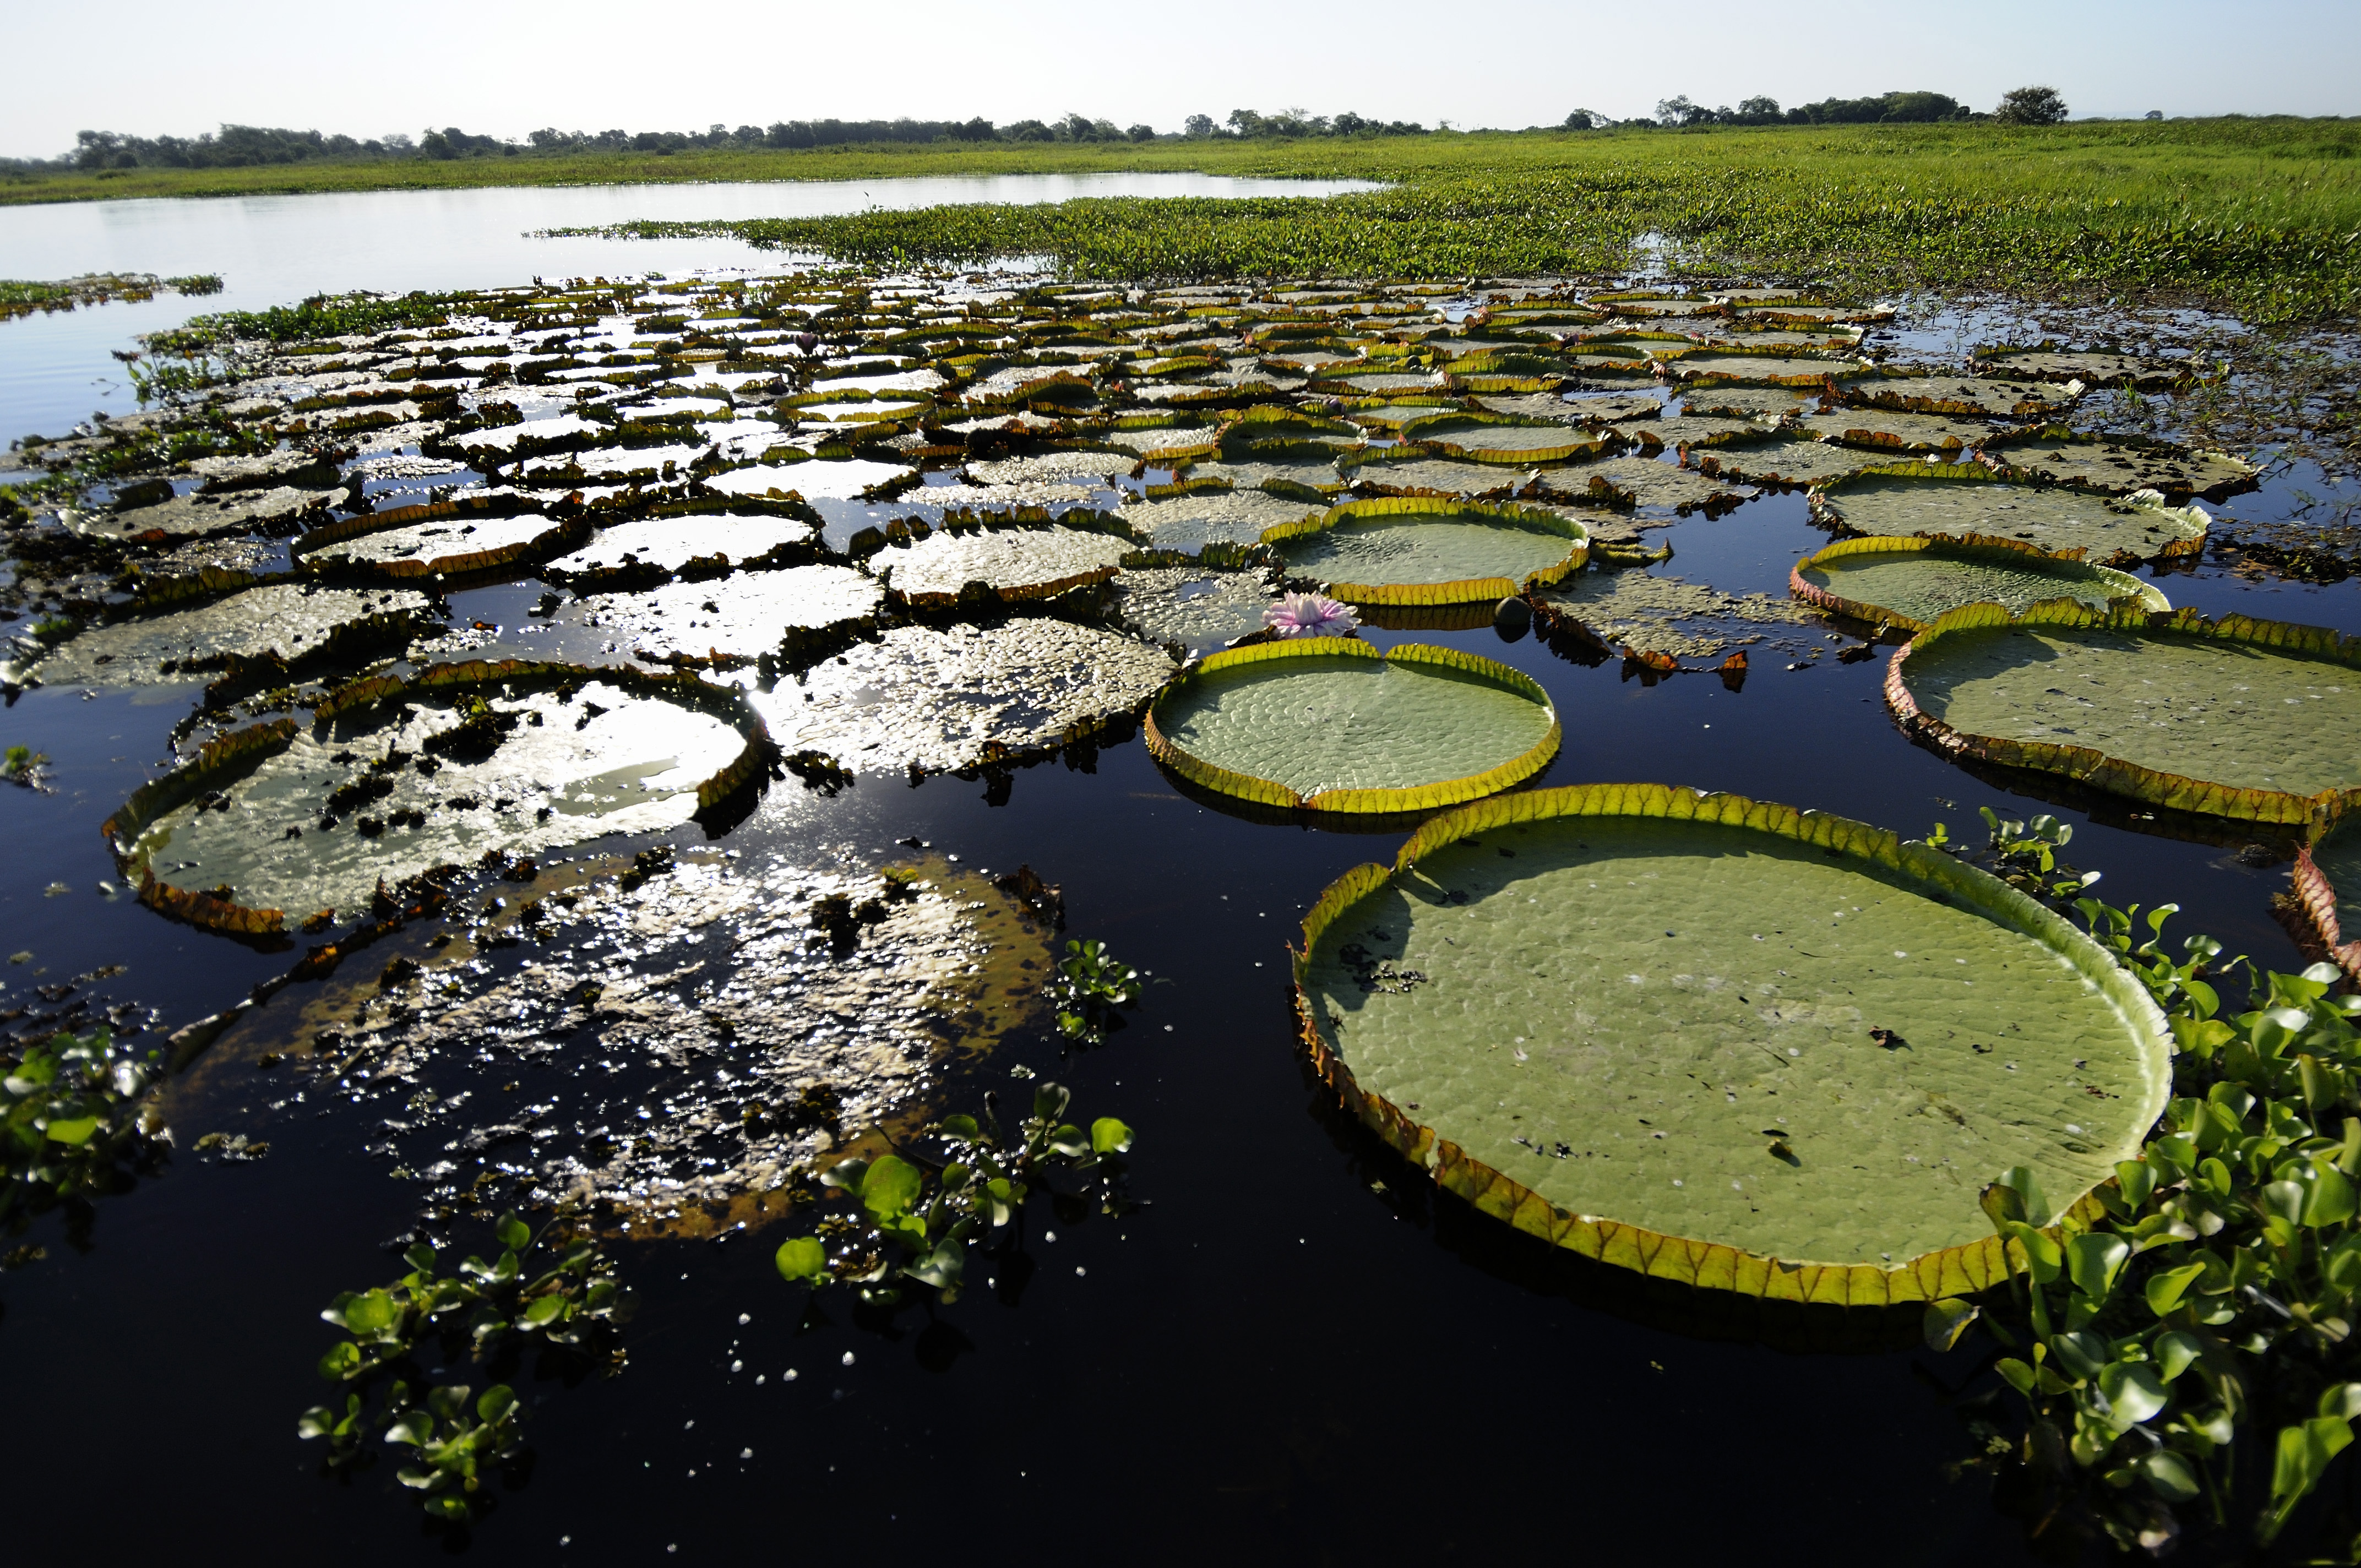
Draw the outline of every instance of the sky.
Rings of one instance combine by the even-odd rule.
[[[370,137],[448,125],[512,138],[536,128],[655,130],[818,118],[1056,118],[1069,113],[1176,131],[1189,114],[1300,109],[1477,128],[1557,124],[1576,106],[1635,118],[1675,93],[1716,105],[1763,93],[1785,104],[1923,88],[1988,110],[2006,89],[2036,82],[2058,87],[2076,115],[2361,114],[2361,4],[2345,0],[1982,0],[1966,8],[1879,0],[1691,0],[1664,8],[1590,0],[1365,0],[1312,6],[1279,0],[1194,0],[1176,5],[1053,0],[885,0],[861,5],[744,0],[629,5],[615,0],[406,0],[394,7],[256,0],[114,0],[102,11],[29,5],[9,27],[16,70],[0,101],[0,156],[50,157],[71,148],[78,129],[192,136],[228,121]]]

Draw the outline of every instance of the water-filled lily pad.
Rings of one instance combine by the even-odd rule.
[[[1543,471],[1537,483],[1549,495],[1662,514],[1734,502],[1752,495],[1752,491],[1732,489],[1736,482],[1707,470],[1704,465],[1721,454],[1707,454],[1694,469],[1651,458],[1626,455],[1569,468]]]
[[[1206,653],[1264,629],[1263,611],[1277,599],[1277,592],[1263,571],[1215,571],[1185,567],[1125,569],[1116,583],[1119,619],[1148,641],[1159,645],[1178,645],[1188,654]]]
[[[581,549],[549,563],[548,571],[555,577],[619,568],[635,563],[666,571],[677,571],[693,560],[723,556],[735,565],[760,558],[784,547],[809,543],[818,537],[811,524],[793,518],[759,514],[742,516],[724,514],[645,519],[605,528]]]
[[[228,660],[295,662],[340,646],[397,649],[427,622],[428,599],[405,589],[358,590],[279,582],[256,587],[198,605],[91,628],[71,638],[31,669],[45,684],[123,686],[198,678],[200,673],[222,668]]]
[[[2134,437],[2081,435],[2054,429],[2007,437],[1986,444],[1987,457],[2048,480],[2117,493],[2153,489],[2169,498],[2183,499],[2194,495],[2219,500],[2237,491],[2253,488],[2258,469],[2243,460],[2217,450],[2192,450]]]
[[[193,538],[277,524],[313,510],[342,504],[349,497],[346,490],[321,491],[283,486],[258,490],[239,490],[225,494],[190,493],[168,500],[118,511],[71,509],[60,512],[60,521],[72,532],[98,540],[129,540],[156,532],[173,538]]]
[[[216,765],[213,753],[144,789],[106,825],[128,875],[141,878],[148,900],[171,908],[178,894],[269,916],[365,908],[381,876],[388,884],[440,864],[472,862],[489,850],[530,854],[608,834],[673,828],[747,779],[759,760],[760,725],[733,695],[685,679],[534,665],[437,666],[412,681],[366,681],[344,696],[340,711],[307,730],[281,722],[271,745],[256,744],[236,770]]]
[[[2151,612],[2172,609],[2164,593],[2129,574],[1996,543],[1972,545],[1915,537],[1848,539],[1828,546],[1798,563],[1791,574],[1791,591],[1807,603],[1845,615],[1916,631],[1949,610],[1972,603],[1994,603],[2015,612],[2062,597],[2101,609],[2122,599]]]
[[[1905,411],[1982,417],[2030,417],[2060,411],[2071,405],[2075,395],[2070,382],[2063,386],[2018,379],[1928,375],[1894,375],[1859,381],[1847,388],[1848,401]]]
[[[1557,422],[1525,422],[1510,417],[1449,411],[1407,421],[1400,426],[1400,437],[1435,452],[1471,462],[1528,466],[1567,461],[1598,455],[1608,447],[1608,438],[1596,432]]]
[[[1253,489],[1207,491],[1153,500],[1127,499],[1120,514],[1127,524],[1147,536],[1153,548],[1195,554],[1209,544],[1249,544],[1258,541],[1268,529],[1298,521],[1323,509],[1301,499],[1287,498]]]
[[[2154,359],[2107,350],[2062,350],[2048,344],[2033,348],[2000,348],[1981,350],[1975,356],[1980,367],[2003,375],[2056,381],[2080,380],[2088,385],[2118,388],[2127,385],[2142,389],[2159,389],[2186,383],[2196,367],[2188,360]]]
[[[967,582],[983,581],[1006,599],[1044,597],[1110,577],[1125,554],[1138,546],[1117,535],[1059,528],[1004,530],[976,532],[940,531],[906,547],[890,548],[872,559],[871,566],[898,592],[919,603],[954,600]]]
[[[1971,465],[1892,464],[1874,466],[1812,492],[1814,514],[1827,525],[1871,536],[1938,535],[1952,538],[1992,537],[2026,542],[2049,554],[2080,556],[2100,564],[2120,564],[2194,554],[2201,548],[2211,520],[2198,508],[2169,508],[2160,495],[2144,491],[2118,500],[2070,488],[2009,482]]]
[[[2323,630],[2232,617],[2212,622],[2189,610],[2152,619],[2143,612],[2051,602],[2013,618],[1994,605],[1972,605],[1938,618],[1888,663],[1886,699],[1906,727],[1952,756],[2068,775],[2089,786],[2181,810],[2243,819],[2299,822],[2361,802],[2361,642]]]
[[[1326,581],[1330,594],[1361,604],[1433,605],[1496,600],[1535,585],[1557,584],[1587,560],[1588,534],[1580,523],[1555,511],[1513,506],[1398,499],[1345,503],[1316,517],[1268,530],[1261,538],[1279,551],[1293,573]]]
[[[1998,1284],[2009,1272],[1978,1190],[2012,1166],[2035,1169],[2046,1192],[2071,1206],[2136,1151],[2169,1092],[2169,1031],[2143,988],[2084,935],[2030,899],[1939,852],[1846,819],[1654,785],[1595,785],[1502,797],[1438,817],[1405,844],[1393,867],[1360,866],[1330,887],[1307,918],[1297,978],[1303,1045],[1347,1109],[1478,1210],[1598,1261],[1694,1285],[1785,1299],[1872,1305],[1968,1293]]]
[[[744,573],[719,581],[673,583],[646,592],[593,595],[566,618],[612,630],[622,650],[666,660],[674,656],[752,660],[798,641],[801,635],[873,617],[884,599],[884,589],[874,579],[846,566],[811,564],[782,570]]]
[[[1385,653],[1354,638],[1304,638],[1232,650],[1204,659],[1159,696],[1147,719],[1150,752],[1184,778],[1216,791],[1268,805],[1345,812],[1391,812],[1455,803],[1510,787],[1540,771],[1558,749],[1561,729],[1545,693],[1532,679],[1497,662],[1448,649],[1404,643]]]
[[[761,700],[779,745],[787,753],[819,751],[854,773],[948,772],[1038,754],[1088,738],[1137,711],[1171,674],[1174,663],[1164,652],[1128,636],[1047,618],[1015,620],[998,627],[897,627],[814,666]]]

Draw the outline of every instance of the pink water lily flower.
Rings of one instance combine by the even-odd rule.
[[[1313,636],[1345,636],[1353,633],[1358,625],[1356,613],[1345,604],[1319,594],[1287,593],[1279,603],[1267,607],[1263,613],[1264,625],[1283,637]]]

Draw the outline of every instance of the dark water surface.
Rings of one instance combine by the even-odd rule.
[[[164,1177],[100,1206],[85,1248],[52,1216],[34,1228],[49,1259],[0,1278],[11,1420],[0,1461],[42,1499],[10,1527],[26,1563],[102,1540],[109,1552],[400,1563],[458,1547],[545,1561],[686,1560],[883,1548],[1015,1554],[1033,1536],[1127,1560],[1341,1561],[1410,1548],[1455,1560],[1563,1552],[1651,1561],[1724,1560],[1698,1531],[1743,1530],[1748,1561],[1799,1563],[1866,1552],[1901,1564],[2018,1562],[2019,1527],[1991,1510],[1982,1481],[1944,1477],[1967,1441],[1942,1392],[1964,1357],[1801,1347],[1875,1333],[1857,1318],[1728,1310],[1565,1258],[1437,1196],[1328,1106],[1290,1047],[1284,944],[1307,901],[1349,864],[1389,856],[1400,837],[1261,824],[1184,798],[1136,741],[1102,751],[1092,773],[1054,762],[1022,771],[999,806],[973,782],[868,779],[831,800],[781,784],[729,839],[747,855],[848,843],[884,858],[911,835],[995,871],[1025,861],[1064,886],[1071,925],[1165,981],[1109,1047],[1065,1063],[1038,1035],[1011,1051],[1074,1087],[1078,1113],[1122,1114],[1138,1131],[1133,1188],[1150,1206],[1119,1220],[1035,1202],[1019,1266],[976,1264],[997,1281],[950,1306],[864,1319],[840,1290],[813,1313],[771,1268],[772,1238],[623,1245],[623,1270],[643,1299],[619,1379],[515,1381],[533,1408],[532,1475],[464,1540],[423,1526],[387,1459],[344,1486],[322,1480],[293,1417],[326,1393],[310,1362],[334,1337],[313,1317],[329,1297],[396,1272],[381,1244],[412,1221],[414,1191],[359,1151],[388,1103],[341,1103],[327,1084],[225,1069],[173,1106],[181,1150],[210,1126],[252,1126],[273,1145],[266,1161],[225,1166],[181,1153]],[[1739,694],[1693,674],[1649,686],[1486,631],[1414,635],[1499,656],[1541,679],[1561,708],[1567,743],[1543,783],[1660,780],[1816,806],[1916,833],[1938,818],[1972,838],[1980,802],[2022,816],[2045,803],[2008,795],[1900,739],[1878,697],[1884,659],[1791,671],[1767,654]],[[92,888],[115,874],[97,824],[159,758],[181,705],[37,689],[7,711],[5,731],[51,754],[58,794],[0,793],[10,852],[0,873],[0,943],[51,979],[126,961],[110,991],[162,1008],[166,1028],[222,1005],[288,961],[199,935]],[[2282,968],[2299,961],[2266,907],[2285,870],[2242,865],[2236,848],[2131,832],[2069,808],[2075,863],[2103,869],[2114,903],[2180,901],[2184,922]],[[1788,565],[1821,540],[1793,494],[1670,528],[1675,569],[1730,590],[1782,588]],[[2176,602],[2246,607],[2361,631],[2353,587],[2256,591],[2212,567],[2165,580]],[[456,616],[514,614],[504,587],[456,598]]]
[[[336,1336],[316,1316],[331,1297],[396,1275],[386,1244],[416,1222],[417,1189],[364,1151],[395,1102],[246,1065],[230,1040],[170,1105],[180,1152],[163,1176],[99,1205],[85,1234],[51,1214],[21,1237],[49,1256],[0,1277],[0,1358],[12,1419],[0,1428],[0,1467],[17,1486],[5,1559],[412,1563],[458,1552],[522,1562],[757,1561],[843,1553],[1307,1563],[1400,1559],[1966,1565],[2034,1561],[1981,1478],[1946,1476],[1971,1444],[1949,1397],[1976,1364],[1915,1349],[1916,1313],[1894,1320],[1724,1304],[1572,1259],[1444,1198],[1336,1112],[1292,1047],[1285,947],[1304,907],[1345,868],[1391,856],[1403,833],[1269,824],[1188,796],[1134,741],[1019,771],[1004,798],[975,780],[868,778],[831,798],[784,781],[724,840],[752,863],[850,845],[874,865],[911,837],[995,872],[1027,862],[1064,889],[1070,926],[1155,976],[1145,1004],[1104,1048],[1067,1059],[1042,1032],[1020,1034],[949,1102],[970,1104],[1016,1060],[1073,1087],[1078,1115],[1118,1114],[1137,1130],[1129,1216],[1036,1199],[1015,1259],[974,1258],[961,1300],[881,1314],[781,1283],[770,1259],[781,1232],[614,1248],[641,1300],[622,1376],[568,1380],[529,1363],[511,1379],[529,1405],[530,1474],[468,1532],[423,1524],[388,1453],[345,1483],[325,1480],[294,1419],[332,1392],[312,1365]],[[2268,908],[2287,868],[2226,828],[2216,842],[1972,775],[1901,738],[1879,696],[1886,658],[1795,664],[1815,627],[1769,627],[1741,691],[1693,673],[1651,685],[1482,631],[1367,634],[1480,651],[1533,674],[1558,705],[1566,741],[1540,784],[1642,780],[1729,791],[1977,841],[1977,806],[2059,813],[2112,904],[2180,903],[2174,937],[2205,929],[2269,967],[2301,965]],[[33,689],[0,714],[0,740],[48,752],[55,794],[0,789],[0,952],[29,956],[0,971],[10,997],[119,962],[97,990],[157,1009],[159,1032],[226,1006],[290,961],[167,923],[120,891],[99,823],[161,763],[193,690],[100,695]],[[1826,543],[1799,494],[1771,494],[1648,534],[1675,552],[1662,570],[1728,591],[1784,595],[1790,565]],[[2361,630],[2361,586],[2255,582],[2212,563],[2157,578],[2174,603]],[[537,584],[456,594],[453,619],[515,625]],[[222,1128],[269,1138],[267,1159],[227,1165],[194,1154],[197,1135]],[[2242,519],[2289,516],[2302,471],[2231,503]],[[579,1072],[599,1045],[586,1033],[518,1078]],[[89,261],[180,271],[205,257]]]

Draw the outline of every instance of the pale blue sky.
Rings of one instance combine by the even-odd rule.
[[[2038,81],[2059,88],[2077,115],[2361,114],[2361,3],[2351,0],[1980,0],[1967,6],[1856,0],[1692,0],[1664,7],[1581,0],[1364,0],[1314,6],[1260,0],[1080,4],[1068,0],[874,0],[863,5],[705,0],[685,6],[609,0],[410,0],[387,7],[270,0],[115,0],[102,10],[30,6],[10,25],[17,70],[0,101],[0,155],[50,156],[68,148],[81,127],[192,135],[226,120],[371,136],[448,124],[509,137],[537,127],[675,129],[818,117],[1052,117],[1070,112],[1174,130],[1189,113],[1300,108],[1475,126],[1555,123],[1577,104],[1630,118],[1675,93],[1717,104],[1763,92],[1786,104],[1909,88],[1940,91],[1986,109],[2008,88]]]

